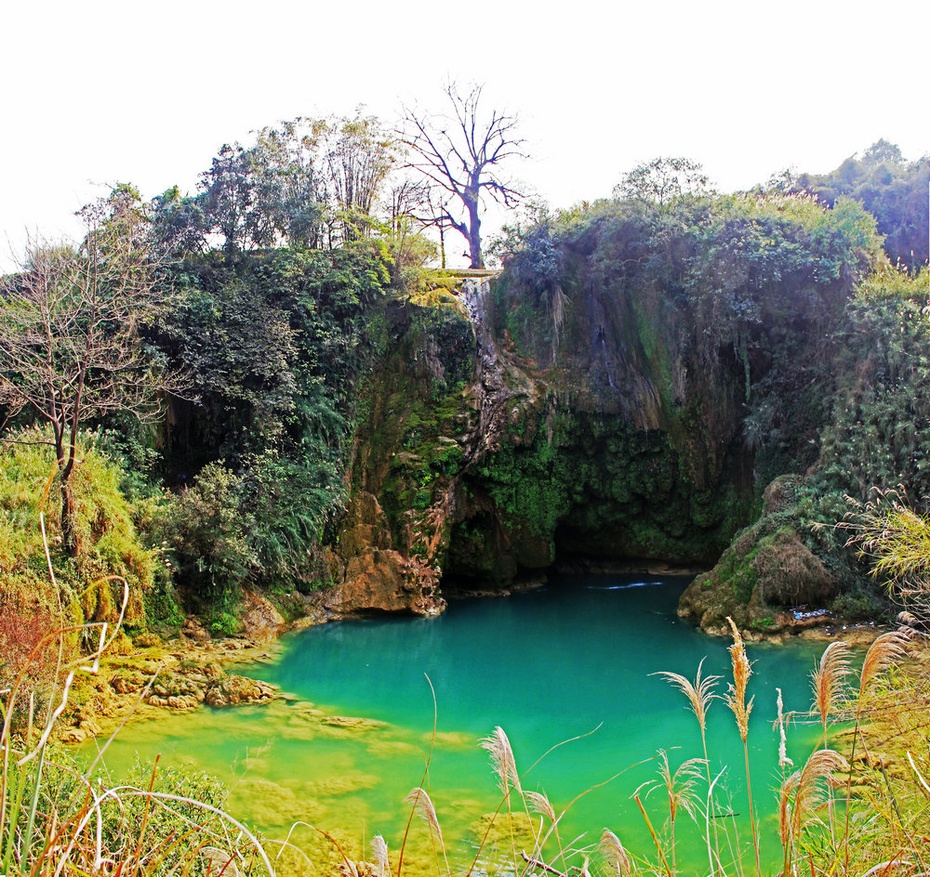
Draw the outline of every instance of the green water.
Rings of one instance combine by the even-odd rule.
[[[610,827],[631,850],[651,855],[651,842],[632,795],[641,784],[657,777],[656,751],[667,749],[672,766],[701,754],[699,731],[682,695],[652,673],[668,669],[691,678],[703,657],[705,673],[728,675],[727,642],[702,635],[674,614],[685,580],[614,577],[562,577],[543,590],[505,599],[456,602],[437,619],[381,618],[318,627],[285,638],[283,655],[275,664],[249,667],[245,672],[279,685],[294,698],[268,706],[209,711],[130,726],[107,757],[116,771],[137,751],[147,760],[159,752],[168,764],[200,767],[223,778],[232,789],[229,811],[274,836],[299,819],[357,846],[380,832],[394,850],[399,846],[408,810],[402,799],[416,785],[428,786],[449,846],[465,848],[474,838],[476,821],[499,806],[500,794],[480,739],[501,725],[511,740],[525,789],[544,790],[558,813],[585,790],[594,789],[573,804],[559,828],[563,840],[578,837],[577,845],[596,842],[603,827]],[[753,783],[768,862],[778,858],[774,789],[780,780],[777,764],[778,736],[772,727],[777,687],[783,689],[786,710],[807,710],[810,702],[808,675],[820,650],[809,646],[748,646],[755,667],[749,690],[755,697],[750,733]],[[742,750],[729,710],[719,701],[709,711],[709,732],[714,775],[722,770],[723,825],[744,843],[749,839]],[[809,725],[790,728],[789,748],[800,762],[817,736]],[[700,832],[685,827],[681,855],[700,862]],[[657,828],[664,822],[665,795],[655,792],[644,799]],[[384,724],[324,723],[322,713],[368,718]],[[431,745],[435,703],[430,685],[435,692],[437,735]]]

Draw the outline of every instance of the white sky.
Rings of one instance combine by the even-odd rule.
[[[824,173],[884,136],[913,160],[930,151],[926,50],[930,5],[924,0],[889,0],[879,5],[853,0],[636,0],[578,0],[562,3],[467,0],[340,0],[324,5],[317,0],[6,0],[0,13],[0,125],[0,272],[11,269],[28,232],[50,238],[80,234],[72,213],[117,182],[133,182],[149,198],[176,184],[189,193],[223,142],[251,142],[250,131],[301,115],[352,115],[358,105],[387,121],[397,117],[402,102],[441,109],[446,79],[483,82],[487,103],[517,114],[532,159],[513,171],[555,208],[608,195],[624,171],[659,155],[682,155],[700,162],[718,187],[727,191],[758,184],[785,167]]]

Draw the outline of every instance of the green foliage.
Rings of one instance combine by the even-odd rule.
[[[700,164],[683,157],[661,157],[640,165],[625,174],[621,182],[614,188],[614,196],[621,199],[665,206],[683,197],[693,197],[707,194],[709,190],[709,181]]]
[[[196,598],[223,605],[243,579],[268,587],[290,579],[311,587],[319,577],[319,545],[327,527],[333,522],[345,503],[344,457],[356,400],[353,391],[368,355],[368,316],[380,309],[389,278],[386,248],[377,242],[361,241],[334,251],[287,248],[262,253],[231,255],[212,253],[181,265],[177,279],[187,290],[176,310],[164,322],[160,341],[186,369],[199,396],[198,404],[176,400],[166,463],[181,481],[218,459],[225,460],[229,479],[208,501],[223,513],[224,527],[249,521],[233,531],[220,528],[219,542],[200,554],[195,515],[184,507],[199,497],[200,487],[180,504],[180,519],[165,525],[179,560],[179,583]],[[216,482],[218,468],[202,470],[207,483]]]
[[[533,534],[547,541],[550,546],[550,560],[554,560],[554,534],[557,525],[570,508],[570,486],[578,473],[570,473],[565,457],[558,453],[557,446],[543,434],[538,434],[530,447],[521,447],[509,443],[475,469],[475,475],[487,490],[509,526],[525,526]]]
[[[930,617],[930,516],[914,511],[905,492],[898,490],[876,490],[872,499],[864,503],[854,501],[841,526],[859,557],[867,563],[874,579],[882,584],[896,601],[904,605],[912,616],[923,626]]]
[[[311,434],[326,446],[339,445],[345,431],[345,406],[365,353],[366,313],[384,293],[389,280],[385,253],[373,244],[365,242],[337,251],[281,250],[250,256],[229,257],[214,253],[186,264],[178,279],[187,289],[179,306],[164,324],[162,342],[179,363],[183,363],[200,398],[197,407],[179,402],[173,452],[177,466],[185,453],[192,453],[194,466],[221,456],[235,464],[247,453],[257,453],[280,439],[304,443]]]
[[[223,235],[225,252],[231,253],[283,243],[296,248],[331,248],[368,236],[373,226],[372,211],[395,156],[395,144],[376,118],[358,115],[353,118],[308,119],[299,118],[259,130],[254,145],[225,144],[201,177],[201,192],[197,199],[198,218],[205,230]]]
[[[872,488],[904,485],[910,494],[920,500],[930,495],[930,363],[927,353],[930,342],[930,324],[923,309],[926,302],[926,273],[917,278],[889,269],[864,283],[857,298],[850,303],[836,368],[840,377],[829,427],[824,432],[818,477],[829,489],[845,491],[864,501]]]
[[[685,464],[698,480],[717,477],[725,451],[744,424],[763,477],[812,463],[811,443],[823,421],[822,399],[831,386],[823,339],[832,339],[855,281],[866,274],[880,254],[873,218],[847,199],[829,211],[809,197],[739,196],[676,198],[664,206],[602,202],[540,220],[539,226],[512,229],[502,251],[506,270],[496,289],[495,321],[507,329],[521,355],[544,367],[557,365],[565,388],[592,396],[605,405],[670,432],[677,447],[687,449]]]
[[[233,609],[238,601],[239,588],[256,566],[258,559],[249,539],[255,527],[255,520],[243,510],[241,499],[242,479],[219,463],[211,463],[204,467],[191,484],[167,507],[162,524],[181,582],[200,610],[216,618]]]
[[[816,175],[805,173],[788,182],[789,188],[809,192],[832,206],[844,197],[857,201],[876,218],[878,231],[884,236],[884,247],[891,261],[913,272],[928,262],[928,206],[927,193],[930,180],[930,157],[926,156],[912,162],[905,161],[898,147],[880,139],[860,156],[852,156],[828,174]]]
[[[839,341],[828,371],[832,384],[825,408],[830,417],[816,437],[819,457],[805,479],[780,480],[768,488],[767,495],[781,497],[778,503],[768,504],[751,531],[737,539],[699,586],[708,605],[713,601],[718,620],[730,613],[748,623],[746,613],[765,611],[761,603],[746,609],[752,595],[738,585],[754,575],[757,554],[771,535],[780,530],[794,533],[819,560],[836,583],[837,593],[820,597],[818,602],[845,620],[854,621],[885,616],[889,610],[877,587],[866,579],[866,568],[846,545],[849,523],[837,529],[850,513],[849,499],[868,504],[899,484],[923,503],[930,490],[926,425],[930,425],[930,369],[926,355],[930,340],[930,328],[925,311],[926,275],[915,277],[886,266],[861,283],[856,294],[848,303],[835,335]],[[753,579],[753,588],[764,603],[766,590],[777,593],[779,573],[775,570],[768,581]],[[873,533],[894,533],[893,517],[874,521]]]
[[[536,297],[551,290],[559,281],[564,259],[558,249],[553,220],[546,212],[540,212],[532,217],[532,222],[526,225],[517,224],[505,227],[501,237],[495,244],[493,249],[494,255],[506,262],[508,278],[526,292]]]
[[[249,459],[241,486],[241,507],[255,525],[248,538],[253,548],[258,568],[254,575],[267,585],[277,581],[305,581],[314,575],[316,560],[314,550],[322,541],[325,529],[343,509],[346,498],[345,484],[340,477],[339,460],[306,459],[300,462],[289,459],[272,449]]]

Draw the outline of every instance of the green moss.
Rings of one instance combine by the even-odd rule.
[[[393,340],[386,357],[375,362],[362,388],[360,407],[368,416],[359,422],[357,441],[359,450],[352,472],[353,490],[375,493],[388,521],[390,543],[397,549],[424,558],[435,548],[436,522],[431,510],[446,497],[450,480],[461,470],[465,457],[459,440],[471,415],[466,382],[471,378],[474,338],[472,328],[458,300],[445,289],[411,296],[402,306],[387,309],[388,331]]]

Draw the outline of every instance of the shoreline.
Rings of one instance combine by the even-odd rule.
[[[72,702],[60,717],[53,737],[67,744],[79,744],[91,738],[107,739],[124,726],[172,713],[192,712],[204,704],[218,708],[249,704],[265,704],[288,696],[276,686],[229,671],[238,665],[273,661],[281,654],[280,636],[310,627],[362,616],[314,612],[287,623],[267,597],[249,591],[245,594],[242,618],[246,629],[242,635],[214,640],[194,617],[187,618],[177,638],[165,642],[154,634],[140,634],[132,644],[103,657],[97,674],[83,677],[71,697]],[[829,643],[840,639],[853,647],[866,647],[889,628],[874,622],[846,626],[818,613],[794,621],[784,612],[786,624],[772,632],[742,631],[747,642],[783,645],[800,641]],[[449,595],[457,600],[503,598],[539,587],[545,582],[534,580],[508,590],[477,590]],[[698,628],[707,636],[729,636],[729,629],[709,630]]]

